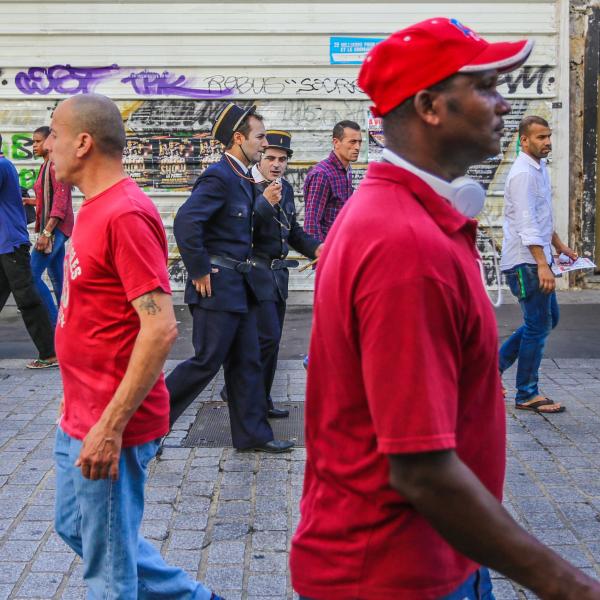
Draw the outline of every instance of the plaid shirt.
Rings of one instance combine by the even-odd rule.
[[[304,184],[305,211],[304,228],[307,233],[322,242],[325,238],[339,212],[353,192],[352,177],[352,170],[350,166],[346,170],[337,156],[332,150],[329,157],[318,163],[309,171]]]

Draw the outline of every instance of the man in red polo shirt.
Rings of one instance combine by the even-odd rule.
[[[486,195],[481,187],[463,176],[469,166],[499,152],[504,116],[511,108],[496,90],[497,75],[520,66],[532,50],[529,41],[490,44],[457,21],[438,17],[400,31],[373,48],[362,67],[358,82],[382,117],[387,147],[381,163],[371,164],[366,177],[330,232],[318,267],[306,410],[307,463],[299,526],[293,540],[291,559],[292,581],[302,600],[450,600],[493,599],[487,564],[546,598],[579,599],[600,598],[600,586],[525,532],[500,505],[505,466],[505,415],[497,364],[497,337],[494,313],[482,282],[474,216],[481,210]]]

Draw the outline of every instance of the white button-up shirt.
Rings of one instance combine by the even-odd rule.
[[[233,155],[228,152],[224,153],[231,159],[235,161],[241,170],[242,175],[248,175],[249,173],[249,167],[245,165],[242,161]]]
[[[257,164],[256,164],[252,167],[251,171],[251,175],[253,178],[255,183],[260,183],[264,182],[268,183],[266,179],[262,174],[259,169]]]
[[[504,238],[500,265],[502,270],[508,270],[516,265],[526,263],[535,264],[536,262],[528,247],[534,245],[542,247],[549,265],[552,261],[551,241],[554,231],[554,223],[552,209],[551,184],[545,159],[541,159],[539,163],[522,150],[510,169],[505,183],[504,198],[504,221],[503,228]]]

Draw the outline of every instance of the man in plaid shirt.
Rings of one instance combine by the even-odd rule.
[[[360,126],[353,121],[345,120],[335,124],[333,131],[333,150],[327,158],[316,164],[309,172],[304,183],[305,211],[304,230],[313,237],[323,242],[340,210],[353,192],[351,163],[357,161],[360,151],[362,140]]]

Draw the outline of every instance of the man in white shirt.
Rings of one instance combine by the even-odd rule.
[[[564,412],[565,408],[540,394],[538,386],[538,373],[546,339],[558,322],[559,311],[555,290],[555,278],[550,266],[552,262],[552,245],[560,253],[573,259],[577,259],[577,253],[563,243],[554,229],[551,188],[546,159],[551,150],[551,130],[546,120],[538,116],[527,116],[520,122],[519,129],[521,151],[511,168],[505,184],[504,233],[501,267],[513,295],[518,298],[524,318],[524,324],[508,338],[500,349],[499,368],[502,373],[518,360],[516,380],[516,408],[544,413]]]

